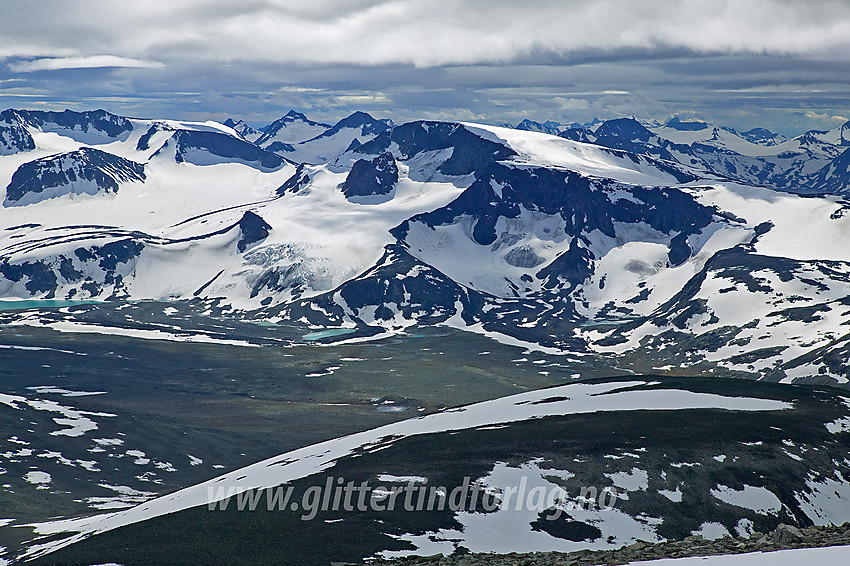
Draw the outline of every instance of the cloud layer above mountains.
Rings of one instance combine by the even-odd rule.
[[[320,119],[334,119],[356,108],[395,118],[435,117],[514,122],[525,117],[569,121],[632,114],[660,118],[682,113],[743,126],[761,124],[792,131],[813,127],[828,127],[850,112],[847,77],[850,64],[850,3],[840,1],[736,0],[627,1],[619,0],[532,0],[521,4],[511,0],[227,0],[157,0],[137,3],[44,0],[0,5],[0,95],[7,106],[104,107],[133,114],[204,118],[233,114],[263,123],[293,106]]]

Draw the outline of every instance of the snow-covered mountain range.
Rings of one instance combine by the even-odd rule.
[[[684,121],[674,118],[665,123],[642,123],[631,117],[602,122],[589,127],[577,125],[548,129],[549,133],[575,140],[638,153],[697,167],[717,178],[804,194],[847,194],[848,180],[847,162],[850,154],[844,154],[850,147],[850,122],[830,131],[813,130],[791,139],[763,128],[755,128],[744,132],[700,121]],[[533,125],[519,123],[518,129],[536,129]]]
[[[453,122],[417,121],[398,125],[358,112],[333,125],[315,122],[294,111],[260,130],[230,118],[224,124],[123,118],[101,110],[81,113],[8,110],[0,114],[0,183],[7,188],[0,214],[0,293],[3,297],[100,300],[140,299],[208,301],[245,317],[353,329],[365,335],[402,331],[415,325],[443,324],[486,334],[506,342],[576,357],[607,355],[626,369],[728,375],[782,381],[847,383],[850,311],[850,203],[844,200],[850,186],[850,125],[789,139],[760,128],[745,132],[677,119],[655,125],[624,118],[585,126],[522,122],[519,129]]]

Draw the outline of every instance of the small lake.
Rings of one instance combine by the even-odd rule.
[[[72,300],[50,299],[0,299],[0,311],[11,310],[19,310],[39,308],[57,308],[82,305],[95,304],[101,303],[103,301],[87,300]]]
[[[331,337],[353,333],[357,330],[353,328],[332,328],[324,330],[305,334],[301,337],[306,340],[316,340]]]

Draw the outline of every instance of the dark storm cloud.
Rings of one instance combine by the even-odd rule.
[[[568,121],[633,114],[660,119],[679,113],[740,125],[756,122],[783,130],[829,125],[839,116],[850,115],[848,82],[850,3],[824,0],[804,2],[775,0],[713,1],[536,0],[519,4],[512,0],[240,0],[155,0],[139,3],[43,0],[25,3],[0,2],[0,94],[6,106],[105,107],[128,114],[220,119],[231,114],[259,123],[267,122],[294,106],[317,119],[332,120],[357,109],[400,120],[422,117],[514,122],[525,117]]]

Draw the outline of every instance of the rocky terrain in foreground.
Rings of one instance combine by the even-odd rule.
[[[427,557],[415,556],[389,560],[378,560],[367,562],[372,566],[406,566],[423,565],[456,566],[572,566],[621,565],[639,561],[660,559],[776,551],[776,550],[845,545],[850,545],[850,521],[840,526],[814,526],[800,529],[782,523],[773,531],[767,534],[755,532],[748,538],[734,538],[727,536],[713,540],[708,540],[699,535],[690,536],[680,541],[673,541],[654,544],[639,542],[620,549],[599,551],[581,551],[569,553],[552,552],[523,554],[459,554],[447,557],[440,555]]]

